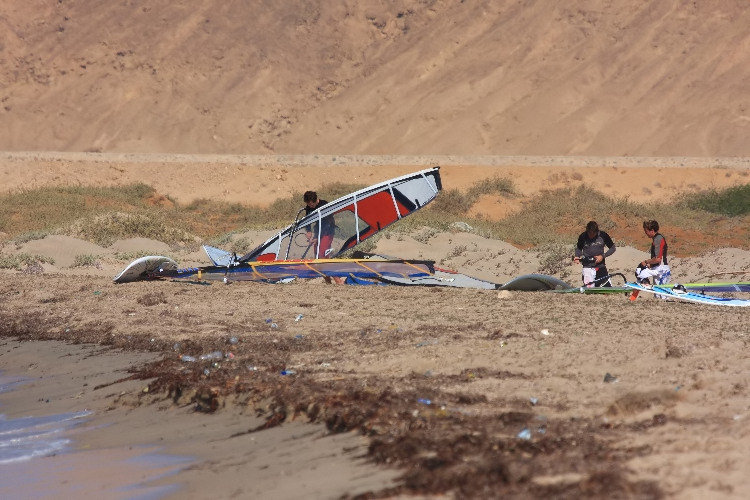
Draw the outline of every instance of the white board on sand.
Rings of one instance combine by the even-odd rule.
[[[132,262],[121,272],[112,279],[116,283],[124,283],[147,279],[151,273],[158,271],[160,272],[177,270],[177,263],[170,258],[162,256],[144,256]]]
[[[746,307],[750,306],[750,300],[719,297],[695,293],[679,289],[676,285],[670,285],[660,286],[654,285],[649,287],[645,287],[636,283],[626,283],[625,287],[632,289],[634,292],[642,292],[651,293],[664,298],[674,299],[684,301],[714,305],[742,307]],[[632,295],[630,300],[635,300]]]

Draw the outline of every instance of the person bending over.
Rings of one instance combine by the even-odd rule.
[[[313,228],[317,229],[319,223],[312,223],[306,226],[306,236],[308,243],[312,246],[314,253],[314,258],[330,258],[331,248],[335,232],[335,222],[333,214],[323,218],[320,225],[321,229],[318,236]],[[306,191],[303,196],[305,205],[306,216],[319,208],[326,205],[328,201],[318,198],[317,192],[311,191]],[[339,277],[335,277],[324,276],[325,282],[330,284],[333,280],[337,284],[343,284],[344,280]]]
[[[584,287],[612,287],[611,283],[608,277],[609,274],[605,262],[605,258],[613,254],[616,250],[616,246],[610,236],[605,232],[600,230],[596,221],[590,221],[587,225],[585,231],[579,235],[573,260],[578,263],[582,263],[582,279]]]
[[[307,240],[313,247],[314,254],[315,258],[329,258],[331,250],[330,251],[335,231],[335,225],[332,215],[322,219],[320,234],[313,230],[318,228],[318,223],[311,223],[305,227]],[[303,197],[305,204],[305,211],[307,215],[327,204],[328,201],[318,198],[317,192],[311,191],[306,191]]]

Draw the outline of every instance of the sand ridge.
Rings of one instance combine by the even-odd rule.
[[[440,166],[445,189],[466,189],[484,180],[497,177],[510,179],[523,197],[530,197],[543,190],[589,186],[613,197],[626,197],[634,201],[670,200],[674,195],[709,189],[720,189],[747,183],[750,178],[750,160],[743,158],[619,158],[527,156],[523,157],[403,156],[231,155],[102,154],[97,153],[5,152],[0,155],[0,192],[59,185],[118,185],[142,182],[152,186],[161,194],[184,204],[203,198],[253,205],[268,205],[275,199],[310,189],[319,189],[327,183],[336,181],[366,186],[434,166]],[[492,208],[484,206],[482,210],[491,218],[495,217]]]

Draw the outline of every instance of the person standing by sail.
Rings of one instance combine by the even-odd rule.
[[[582,272],[582,279],[584,287],[611,287],[611,282],[607,277],[609,273],[606,267],[605,258],[613,254],[616,250],[616,245],[607,233],[599,230],[597,221],[589,221],[585,231],[579,235],[573,260],[583,265]]]
[[[655,220],[648,220],[643,222],[644,233],[653,240],[650,249],[650,258],[640,262],[635,271],[638,282],[642,284],[652,284],[661,285],[669,283],[671,275],[671,270],[668,264],[668,247],[666,239],[659,232],[659,223]],[[649,282],[651,278],[654,278],[654,283]]]
[[[313,226],[317,227],[318,223],[311,223],[305,227],[307,240],[313,249],[315,258],[328,258],[330,254],[335,230],[335,222],[332,214],[321,220],[319,235],[313,231]],[[305,205],[306,216],[329,203],[327,200],[319,199],[317,193],[313,191],[306,191],[303,196]],[[344,281],[338,277],[333,277],[334,282],[341,285]],[[326,283],[331,283],[331,277],[327,276],[325,278]]]
[[[309,224],[305,227],[307,240],[313,247],[315,258],[328,258],[329,256],[335,230],[335,225],[332,215],[322,219],[319,234],[313,230],[313,226],[317,228],[317,224],[313,223]],[[303,196],[305,204],[305,211],[307,215],[320,208],[326,205],[329,201],[318,198],[317,192],[311,191],[306,191]]]

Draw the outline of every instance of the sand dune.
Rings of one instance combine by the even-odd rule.
[[[403,154],[647,156],[750,156],[747,138],[750,127],[746,86],[750,71],[747,28],[750,14],[742,2],[686,2],[679,0],[614,0],[603,5],[580,0],[551,5],[548,1],[510,2],[351,1],[341,5],[297,0],[274,4],[188,0],[161,5],[61,2],[51,4],[39,0],[0,6],[4,32],[1,63],[0,150],[253,154]]]

